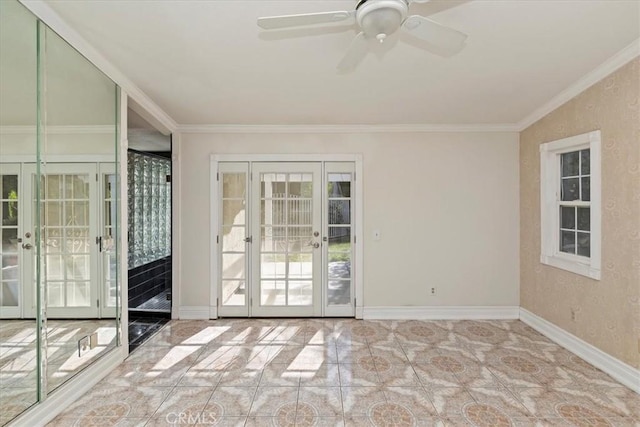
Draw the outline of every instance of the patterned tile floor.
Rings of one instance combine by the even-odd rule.
[[[53,421],[50,426],[86,426],[103,425],[140,426],[195,425],[248,426],[409,426],[451,425],[502,426],[640,426],[640,396],[519,321],[388,321],[259,319],[255,320],[172,321],[134,353],[110,375]]]

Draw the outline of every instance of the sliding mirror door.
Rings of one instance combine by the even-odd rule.
[[[42,129],[42,161],[40,179],[40,214],[42,242],[41,260],[43,267],[41,282],[44,291],[47,315],[46,356],[47,392],[53,390],[117,345],[118,335],[118,228],[118,187],[117,164],[119,93],[117,85],[49,28],[41,24],[40,33],[41,82],[43,87],[41,109],[45,111]],[[35,169],[25,168],[24,180],[35,190],[37,177]]]
[[[36,250],[35,228],[26,226],[27,217],[25,209],[29,203],[24,196],[26,184],[23,179],[23,165],[27,163],[35,165],[37,161],[37,135],[36,131],[37,109],[37,19],[17,1],[1,0],[0,6],[0,248],[0,426],[7,423],[38,401],[38,358],[37,309],[29,316],[25,315],[25,291],[35,292],[36,265],[33,261]]]

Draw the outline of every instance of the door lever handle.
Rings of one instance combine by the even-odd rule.
[[[33,248],[33,245],[29,243],[23,243],[22,246],[23,249],[29,250]]]

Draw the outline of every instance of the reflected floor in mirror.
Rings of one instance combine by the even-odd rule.
[[[0,323],[0,425],[4,425],[35,403],[37,399],[37,364],[36,341],[36,320],[6,320],[2,319]]]
[[[47,377],[48,391],[52,391],[100,357],[116,345],[116,334],[115,321],[111,319],[99,320],[89,319],[85,320],[48,320],[47,325]],[[0,406],[1,412],[0,425],[4,424],[36,402],[37,366],[36,337],[35,320],[1,320],[0,325]],[[79,348],[79,341],[85,339],[87,343],[86,349]],[[91,348],[90,336],[96,334],[95,346]]]
[[[125,425],[130,426],[207,425],[242,426],[507,426],[634,426],[640,424],[640,398],[636,393],[519,321],[364,321],[348,319],[222,319],[215,321],[171,321],[104,379],[52,421],[49,426]]]

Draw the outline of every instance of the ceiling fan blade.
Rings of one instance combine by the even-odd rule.
[[[304,14],[264,17],[258,18],[258,27],[269,30],[320,24],[339,22],[351,19],[355,16],[355,12],[343,11],[335,11],[331,12],[327,12]]]
[[[369,41],[365,36],[364,32],[360,32],[353,40],[346,53],[337,66],[338,71],[346,72],[354,70],[357,66],[365,57],[369,50]]]
[[[407,18],[402,25],[402,29],[406,32],[417,38],[425,41],[439,48],[450,51],[457,51],[462,48],[467,37],[467,35],[452,28],[444,26],[434,21],[418,15],[414,15]]]

